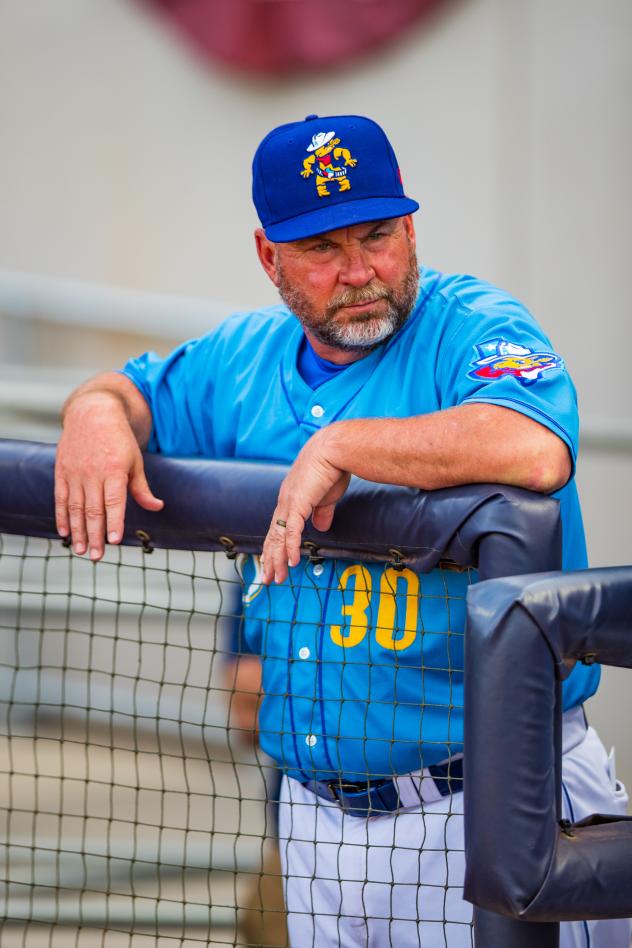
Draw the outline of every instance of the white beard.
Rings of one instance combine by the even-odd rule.
[[[335,323],[329,326],[328,339],[341,348],[350,350],[367,349],[373,348],[394,334],[397,328],[397,320],[395,314],[389,312],[382,316],[346,323]],[[312,327],[311,331],[318,337],[318,333]]]

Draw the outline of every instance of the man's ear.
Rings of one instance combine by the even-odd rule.
[[[275,286],[279,286],[276,263],[276,245],[266,237],[264,230],[261,228],[257,228],[254,233],[257,252],[260,262],[266,273]]]
[[[406,215],[403,219],[403,223],[405,231],[409,240],[414,247],[416,247],[416,236],[414,224],[413,220],[412,215]]]

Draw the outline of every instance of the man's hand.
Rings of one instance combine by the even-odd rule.
[[[57,529],[62,537],[71,536],[74,553],[81,555],[89,549],[90,560],[98,560],[103,556],[105,533],[110,543],[119,543],[123,535],[125,509],[128,489],[138,504],[145,509],[155,511],[162,509],[163,502],[153,495],[146,481],[139,442],[130,422],[125,401],[116,391],[89,387],[84,391],[80,391],[71,399],[65,412],[63,433],[58,447],[55,471],[55,501]]]
[[[335,505],[347,488],[351,474],[370,481],[429,490],[471,483],[502,483],[545,493],[557,490],[566,483],[572,472],[572,464],[566,443],[550,430],[522,413],[496,405],[472,403],[424,415],[401,418],[369,418],[338,421],[320,430],[302,449],[281,487],[279,498],[264,545],[263,582],[283,582],[287,576],[287,566],[298,565],[302,530],[309,515],[316,529],[323,531],[331,526]]]
[[[294,567],[299,563],[301,539],[305,523],[311,515],[313,526],[320,531],[328,531],[332,522],[336,503],[344,494],[349,484],[350,474],[336,467],[328,457],[327,441],[334,426],[323,429],[313,436],[300,452],[281,486],[277,505],[263,547],[263,583],[269,584],[273,581],[281,584],[288,576],[288,566]]]

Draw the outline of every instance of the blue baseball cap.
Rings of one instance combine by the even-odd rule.
[[[267,237],[274,242],[288,242],[356,224],[408,215],[419,209],[419,203],[405,196],[396,156],[386,135],[379,125],[370,119],[359,116],[326,116],[309,115],[302,121],[286,124],[273,129],[260,143],[253,160],[253,200]]]

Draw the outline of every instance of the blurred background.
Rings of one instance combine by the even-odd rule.
[[[114,367],[149,347],[165,354],[177,341],[204,332],[235,308],[265,306],[277,298],[255,257],[252,232],[257,223],[250,198],[250,162],[257,143],[272,126],[310,114],[368,113],[386,128],[397,152],[407,192],[423,205],[416,217],[421,260],[446,271],[467,271],[499,284],[526,302],[564,355],[578,388],[584,430],[578,472],[592,565],[632,563],[632,371],[632,330],[627,282],[631,246],[632,132],[630,122],[632,6],[628,0],[475,0],[317,0],[90,0],[60,0],[46,4],[0,1],[0,436],[56,441],[58,409],[73,385],[97,370]],[[588,708],[606,743],[617,742],[620,774],[632,784],[630,674],[608,669],[599,695]]]

